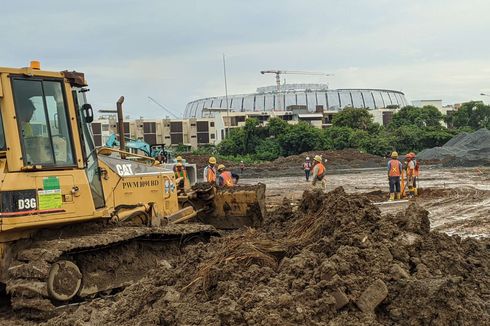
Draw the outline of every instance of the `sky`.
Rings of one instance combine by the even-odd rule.
[[[273,69],[321,72],[335,74],[330,77],[315,76],[285,75],[287,83],[328,83],[330,88],[385,88],[403,91],[408,100],[441,99],[446,104],[475,100],[490,101],[479,93],[490,93],[490,0],[418,0],[404,1],[382,0],[305,0],[301,1],[279,0],[196,0],[190,1],[146,0],[86,0],[81,2],[48,0],[38,1],[17,0],[2,2],[0,66],[25,67],[32,60],[40,60],[43,69],[59,71],[68,69],[84,72],[89,83],[89,101],[95,109],[113,109],[119,96],[125,95],[124,111],[132,118],[163,118],[169,114],[149,100],[149,95],[178,116],[182,115],[187,103],[198,98],[225,95],[222,55],[226,57],[228,94],[254,93],[257,87],[274,85],[274,75],[261,75],[259,71]]]

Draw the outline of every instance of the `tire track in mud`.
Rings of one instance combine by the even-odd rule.
[[[467,237],[490,237],[490,222],[488,217],[490,210],[490,191],[483,190],[468,186],[449,189],[430,189],[434,194],[425,199],[421,200],[420,204],[430,212],[430,218],[433,229],[450,234],[456,234]]]

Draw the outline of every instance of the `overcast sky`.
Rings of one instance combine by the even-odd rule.
[[[57,70],[69,69],[85,72],[90,85],[89,100],[96,109],[113,108],[118,97],[125,95],[125,112],[135,118],[142,116],[149,118],[163,117],[167,113],[146,98],[151,96],[178,115],[182,114],[187,102],[203,97],[224,95],[222,54],[226,54],[229,94],[254,92],[258,86],[274,85],[274,75],[261,75],[258,71],[266,69],[297,70],[333,73],[333,77],[285,75],[287,83],[314,82],[328,82],[331,88],[385,88],[403,91],[409,101],[421,99],[442,99],[445,104],[470,100],[490,100],[478,94],[490,91],[490,0],[418,0],[404,1],[382,0],[305,0],[301,1],[231,0],[199,0],[189,1],[146,0],[25,1],[19,0],[2,2],[0,66],[25,67],[31,59],[39,59],[44,69]]]

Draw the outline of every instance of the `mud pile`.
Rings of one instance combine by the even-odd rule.
[[[463,132],[454,137],[441,147],[437,147],[424,150],[418,154],[419,160],[439,162],[446,166],[461,166],[465,167],[470,166],[490,166],[490,131],[484,128],[472,133]]]
[[[261,230],[250,229],[213,239],[211,243],[185,247],[178,260],[160,262],[161,267],[150,272],[147,277],[126,289],[113,299],[97,300],[80,307],[73,313],[50,320],[47,325],[263,325],[431,324],[438,325],[458,324],[473,325],[490,324],[490,242],[486,240],[462,239],[430,231],[428,212],[414,205],[405,212],[386,217],[365,197],[346,194],[342,188],[338,188],[328,194],[306,191],[297,209],[293,210],[286,199]]]
[[[245,176],[256,176],[268,175],[281,176],[302,175],[304,172],[302,167],[306,157],[310,157],[311,162],[315,155],[321,155],[323,159],[327,159],[327,172],[337,170],[359,168],[372,168],[381,167],[386,164],[386,160],[382,157],[366,153],[353,149],[342,149],[344,150],[322,151],[316,151],[306,152],[299,155],[293,155],[286,157],[280,157],[272,162],[257,164],[244,172]]]
[[[281,157],[271,162],[267,162],[256,164],[246,164],[243,174],[240,171],[239,164],[235,162],[218,160],[218,164],[223,164],[228,168],[244,177],[282,176],[301,175],[304,173],[302,166],[307,156],[312,160],[315,155],[321,155],[324,159],[328,159],[327,166],[327,171],[357,168],[367,168],[384,167],[386,160],[382,157],[366,153],[363,153],[358,150],[352,149],[308,152],[298,155],[294,155],[286,157]],[[207,165],[209,156],[205,155],[183,154],[183,157],[190,163],[196,164],[199,172]]]

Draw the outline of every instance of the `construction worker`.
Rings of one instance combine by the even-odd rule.
[[[219,164],[218,169],[219,177],[217,178],[216,183],[218,187],[234,187],[234,185],[238,183],[239,177],[239,175],[238,175],[227,170],[226,170],[224,164]]]
[[[190,187],[190,182],[185,168],[182,163],[178,162],[175,166],[176,169],[174,173],[177,185],[178,193],[185,193],[185,189],[189,189]]]
[[[312,179],[313,177],[312,185],[315,187],[318,181],[320,181],[322,190],[326,191],[326,180],[325,176],[326,172],[326,168],[322,162],[322,157],[318,155],[316,155],[313,160],[313,172]]]
[[[217,173],[215,165],[216,165],[216,158],[214,157],[210,157],[208,161],[208,165],[204,168],[203,178],[204,176],[204,182],[207,182],[211,184],[215,184],[216,182],[216,173]]]
[[[240,170],[240,172],[242,175],[245,168],[245,166],[244,161],[240,161],[240,166],[239,164]]]
[[[388,163],[388,176],[390,191],[390,196],[389,200],[392,201],[396,199],[400,199],[400,178],[402,171],[402,163],[398,159],[398,154],[395,150],[391,154],[391,158]]]
[[[18,114],[21,125],[22,135],[25,138],[34,136],[33,133],[32,127],[30,123],[31,120],[33,115],[36,108],[33,104],[31,100],[26,98],[22,98],[24,99],[19,102],[21,102],[20,106],[18,110]]]
[[[409,189],[409,197],[413,197],[417,195],[417,179],[419,175],[419,164],[417,160],[416,159],[416,154],[412,152],[411,152],[406,155],[407,165],[406,169],[407,173],[407,182]]]
[[[306,180],[308,183],[309,179],[312,166],[311,162],[309,157],[306,157],[305,162],[303,164],[303,168],[305,175]]]
[[[183,168],[185,169],[185,168],[182,156],[178,155],[180,156],[178,156],[175,158],[176,162],[176,163],[173,168],[174,173],[176,172],[176,168],[178,163],[181,163]]]

